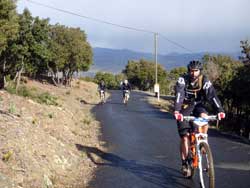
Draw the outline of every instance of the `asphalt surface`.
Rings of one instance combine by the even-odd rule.
[[[161,187],[166,188],[188,188],[199,187],[198,172],[192,180],[184,178],[180,172],[179,139],[177,132],[176,123],[171,114],[161,112],[156,108],[147,103],[145,94],[138,92],[132,92],[131,97],[127,106],[121,103],[121,91],[112,91],[111,96],[104,105],[97,105],[94,109],[95,116],[101,123],[102,135],[101,139],[106,142],[107,151],[105,152],[93,147],[78,146],[87,153],[89,157],[97,166],[95,177],[88,187],[99,188],[157,188]],[[209,130],[209,142],[212,149],[215,165],[216,183],[216,187],[231,188],[250,188],[250,147],[249,143],[245,143],[240,139],[223,135],[215,130]],[[93,154],[102,159],[101,161],[93,157]]]

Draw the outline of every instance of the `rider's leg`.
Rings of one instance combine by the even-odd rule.
[[[181,139],[180,140],[180,155],[182,163],[182,165],[181,170],[183,174],[186,174],[188,169],[188,158],[189,144],[189,133],[191,128],[189,124],[190,123],[184,122],[178,122],[178,131]]]
[[[181,138],[180,143],[180,155],[182,162],[182,172],[185,173],[186,173],[188,161],[189,144],[189,134],[191,129],[191,125],[187,122],[183,121],[177,121],[178,131],[180,138]],[[184,106],[180,112],[181,113],[185,116],[190,115],[193,110],[194,107],[189,105],[189,106]]]
[[[188,156],[189,141],[189,139],[188,135],[183,136],[181,137],[180,150],[181,157],[182,161],[186,160]]]
[[[123,102],[125,105],[125,92],[123,90]]]

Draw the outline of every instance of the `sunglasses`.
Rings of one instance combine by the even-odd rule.
[[[191,69],[190,72],[195,72],[199,71],[199,69]]]

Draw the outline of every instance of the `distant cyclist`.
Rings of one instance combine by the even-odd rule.
[[[101,81],[98,86],[98,89],[101,101],[102,100],[104,101],[101,102],[105,102],[105,98],[106,86],[104,80],[101,80]],[[102,98],[102,94],[103,95],[103,99]]]
[[[187,67],[189,72],[178,78],[176,85],[176,96],[174,108],[174,115],[177,121],[179,135],[181,138],[180,147],[180,151],[182,162],[182,171],[184,175],[187,170],[189,161],[188,157],[188,153],[189,141],[188,136],[192,128],[190,124],[183,121],[183,116],[187,116],[191,114],[197,117],[206,117],[208,113],[204,105],[207,100],[210,104],[214,107],[218,114],[219,119],[225,118],[225,114],[222,107],[221,103],[216,94],[216,92],[212,84],[205,75],[202,74],[202,64],[198,61],[191,61]],[[208,127],[209,126],[205,126],[203,130],[204,133],[207,133]]]
[[[122,84],[121,83],[121,88],[123,92],[123,102],[125,103],[126,102],[125,100],[125,96],[127,93],[129,97],[129,95],[131,90],[131,85],[129,84],[127,79],[126,78]]]

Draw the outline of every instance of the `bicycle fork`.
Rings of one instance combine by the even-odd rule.
[[[202,155],[201,151],[202,152],[200,147],[201,143],[205,143],[208,144],[207,138],[207,134],[200,133],[197,135],[195,135],[196,139],[196,148],[198,161],[199,173],[200,177],[204,176],[203,175],[203,171],[206,169],[202,169],[202,157],[201,153]],[[205,187],[203,178],[200,178],[201,187],[203,188]],[[203,139],[200,139],[201,138]]]

